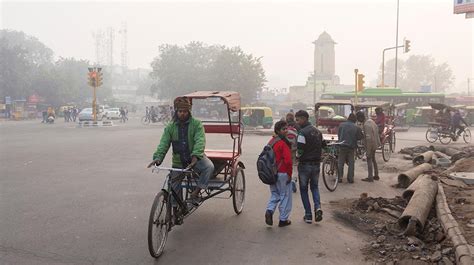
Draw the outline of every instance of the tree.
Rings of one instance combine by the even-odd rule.
[[[160,46],[160,55],[153,60],[152,64],[153,72],[150,74],[154,81],[153,85],[151,86],[152,92],[156,92],[159,96],[169,98],[199,90],[232,90],[240,92],[242,96],[243,102],[250,102],[255,99],[257,92],[261,90],[265,81],[265,74],[259,59],[255,58],[250,54],[245,54],[239,47],[231,48],[215,45],[209,46],[199,42],[192,42],[183,47],[168,44]]]
[[[441,92],[445,91],[453,85],[454,77],[451,68],[447,63],[443,63],[437,66],[434,59],[432,56],[422,55],[412,55],[406,61],[399,59],[398,62],[398,74],[397,85],[401,88],[410,91],[418,91],[421,86],[426,85],[431,85],[434,92]],[[395,67],[394,69],[395,62],[395,58],[386,62],[385,69],[385,76],[384,81],[385,85],[394,85]],[[381,70],[379,73],[378,83],[381,83]]]

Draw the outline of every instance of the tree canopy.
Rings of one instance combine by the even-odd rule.
[[[177,96],[199,90],[215,90],[222,91],[229,90],[236,91],[241,93],[242,101],[248,103],[254,101],[266,82],[265,74],[259,58],[255,58],[252,54],[247,54],[239,47],[228,48],[228,47],[217,45],[208,46],[200,42],[192,42],[183,47],[176,45],[165,44],[159,47],[160,54],[155,58],[151,64],[153,71],[151,74],[154,82],[150,89],[161,97],[168,98],[173,98]]]
[[[44,99],[48,104],[57,105],[65,104],[70,102],[81,103],[92,97],[92,90],[87,84],[87,75],[89,64],[88,60],[77,60],[73,58],[60,58],[54,62],[53,57],[53,51],[36,38],[17,31],[0,30],[0,97],[10,96],[14,99],[25,99],[29,96],[35,94]],[[111,92],[110,85],[106,84],[98,90],[98,94],[99,98],[104,99],[111,96]],[[104,80],[108,72],[104,72]]]
[[[441,64],[437,65],[433,57],[428,55],[411,55],[407,60],[398,59],[398,76],[397,85],[401,88],[413,91],[417,91],[422,86],[427,85],[431,85],[433,92],[443,92],[452,86],[455,79],[451,67],[446,62]],[[385,63],[385,76],[384,81],[385,85],[394,85],[395,67],[395,59],[391,59]],[[381,80],[381,66],[378,78],[378,84]]]

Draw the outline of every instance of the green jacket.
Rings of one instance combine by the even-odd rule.
[[[191,155],[191,156],[195,156],[200,159],[204,156],[205,142],[206,141],[204,128],[200,120],[196,119],[191,116],[189,121],[188,134],[188,145]],[[159,144],[156,150],[153,155],[153,159],[158,159],[161,161],[163,161],[171,145],[172,141],[177,141],[179,136],[178,135],[178,130],[179,122],[170,122],[165,128]],[[182,166],[179,154],[173,153],[172,159],[172,163],[173,167],[180,167]]]

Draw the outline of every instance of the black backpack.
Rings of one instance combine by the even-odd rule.
[[[271,185],[277,183],[277,171],[276,158],[273,149],[274,144],[277,143],[281,138],[277,137],[264,147],[262,151],[257,160],[257,167],[258,175],[260,179],[264,184]]]

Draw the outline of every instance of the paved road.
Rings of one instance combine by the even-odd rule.
[[[163,184],[163,176],[152,173],[144,166],[149,162],[161,135],[162,126],[141,126],[136,118],[128,123],[106,128],[78,128],[73,124],[60,122],[53,125],[44,125],[36,121],[18,122],[0,122],[0,264],[9,264],[316,264],[365,264],[359,249],[364,243],[365,236],[337,222],[332,218],[330,201],[345,198],[357,198],[361,192],[368,192],[372,196],[394,196],[400,192],[389,187],[396,179],[395,173],[381,173],[382,181],[370,184],[357,181],[366,176],[365,163],[357,163],[356,182],[353,186],[343,182],[333,194],[321,187],[324,216],[323,222],[309,225],[302,222],[303,210],[299,196],[295,194],[293,202],[292,225],[284,228],[269,228],[264,224],[263,215],[268,195],[268,187],[260,183],[256,175],[255,160],[269,136],[245,135],[243,161],[246,165],[247,189],[245,211],[239,216],[234,215],[231,199],[217,199],[209,200],[185,221],[184,225],[173,230],[170,234],[163,256],[157,261],[148,254],[146,237],[149,210],[154,196]],[[407,133],[399,133],[398,147],[424,143],[424,128],[416,128]],[[208,141],[208,148],[225,148],[229,142],[227,137],[218,137],[214,135]],[[384,166],[399,167],[395,160]]]

